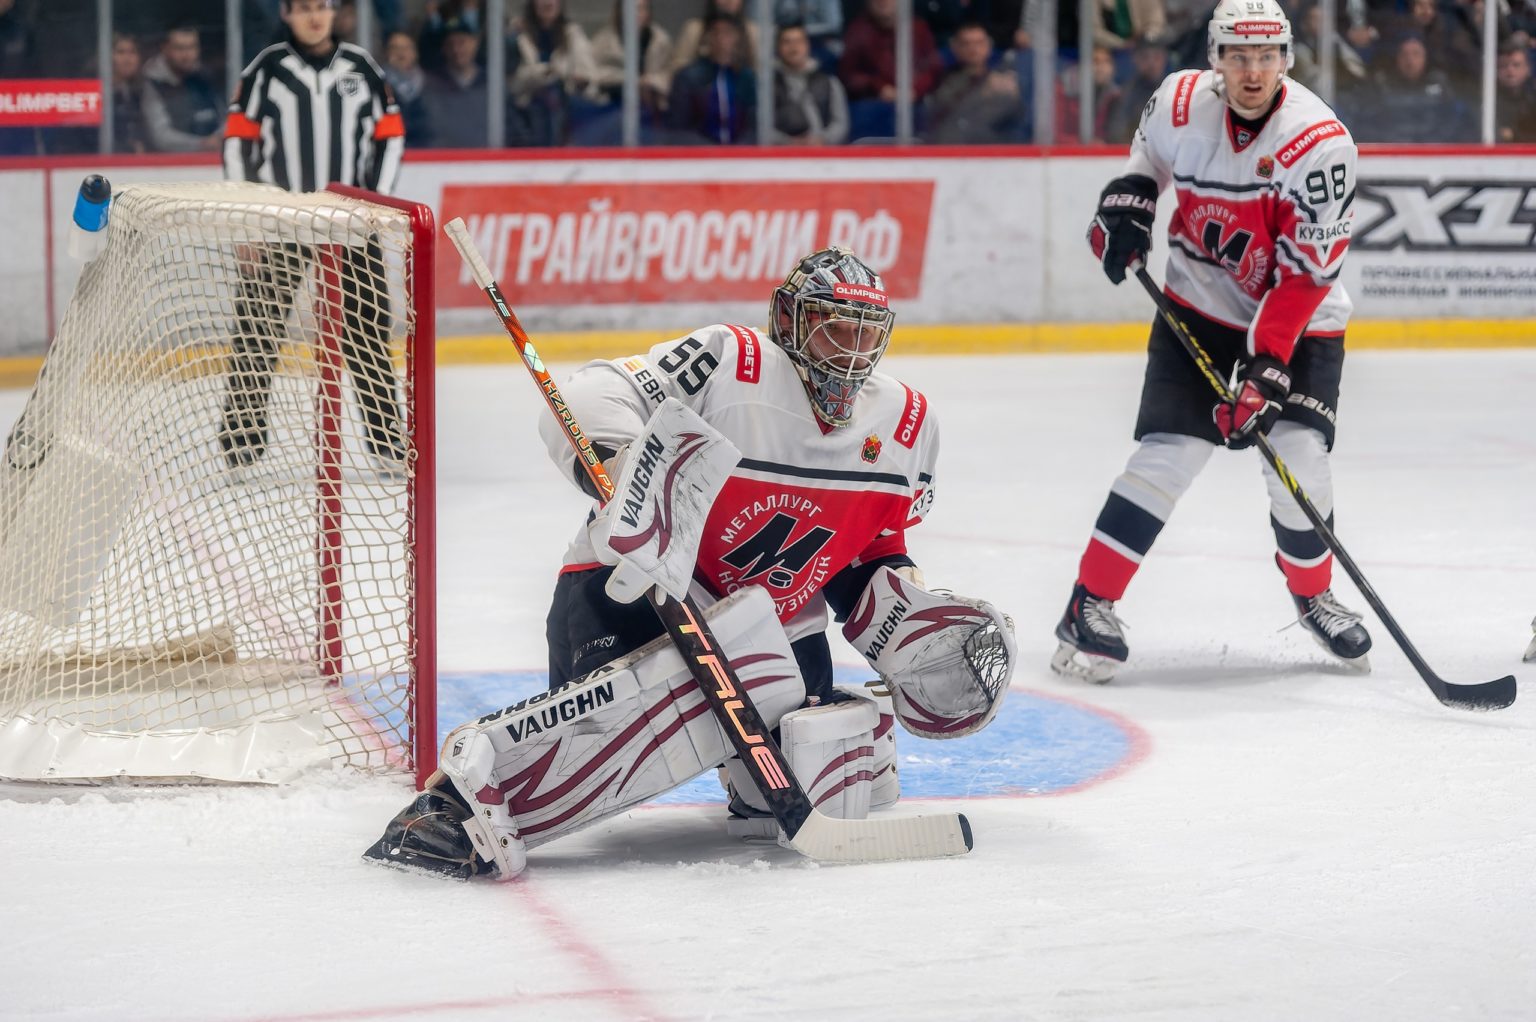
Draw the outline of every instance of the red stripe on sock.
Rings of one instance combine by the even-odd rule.
[[[1091,539],[1080,562],[1078,582],[1083,585],[1096,597],[1113,601],[1120,599],[1139,566],[1136,562],[1132,561],[1095,539]]]
[[[1282,556],[1276,559],[1286,577],[1288,590],[1297,596],[1310,597],[1317,595],[1330,587],[1333,558],[1331,554],[1315,566],[1304,567],[1291,563]]]

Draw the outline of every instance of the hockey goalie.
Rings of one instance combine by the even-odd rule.
[[[997,714],[1016,660],[1011,620],[989,603],[927,588],[906,546],[907,533],[933,505],[939,429],[925,395],[874,369],[889,342],[893,315],[880,277],[846,249],[824,249],[800,261],[772,295],[768,336],[742,326],[714,325],[627,358],[591,362],[560,389],[615,483],[613,500],[595,505],[567,550],[547,618],[550,691],[453,730],[445,742],[439,771],[364,854],[371,859],[458,876],[517,876],[529,851],[720,768],[733,834],[773,836],[778,825],[645,596],[653,590],[694,600],[814,806],[829,818],[860,819],[897,801],[895,723],[921,738],[952,739],[979,731]],[[881,681],[861,688],[835,686],[827,630],[832,616]],[[561,423],[551,417],[541,426],[550,454],[567,477],[597,497]]]

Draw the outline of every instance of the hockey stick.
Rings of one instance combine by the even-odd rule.
[[[1512,675],[1477,684],[1454,684],[1441,679],[1423,659],[1288,469],[1265,434],[1256,432],[1256,445],[1307,517],[1318,535],[1337,559],[1435,697],[1444,705],[1464,709],[1501,709],[1513,703],[1517,695],[1516,681]],[[1178,317],[1172,303],[1153,280],[1144,265],[1134,264],[1136,277],[1156,304],[1162,317],[1194,361],[1221,401],[1231,403],[1235,397],[1229,385],[1216,370],[1210,357]]]
[[[669,600],[652,587],[648,598],[731,744],[770,807],[787,846],[814,860],[830,862],[862,862],[935,858],[964,854],[972,848],[972,834],[967,818],[958,812],[885,819],[845,820],[826,816],[812,805],[693,600]],[[461,219],[454,218],[444,228],[500,316],[502,323],[605,503],[614,493],[613,483],[514,312],[510,308]]]

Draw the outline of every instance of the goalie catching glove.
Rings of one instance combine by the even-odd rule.
[[[970,734],[986,726],[999,710],[1017,657],[1012,621],[989,603],[942,592],[930,592],[887,566],[880,568],[869,583],[843,628],[843,634],[889,686],[898,720],[910,732],[921,737],[947,739]]]

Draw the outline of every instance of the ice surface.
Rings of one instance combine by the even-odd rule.
[[[1373,676],[1336,669],[1297,627],[1275,567],[1257,453],[1219,454],[1187,496],[1122,604],[1133,660],[1108,688],[1069,683],[1048,673],[1053,627],[1103,495],[1128,454],[1142,359],[1130,356],[890,359],[886,368],[927,391],[944,428],[938,504],[911,544],[931,583],[989,599],[1015,616],[1022,660],[1014,690],[1025,699],[1103,711],[1139,738],[1123,769],[1053,796],[954,800],[973,820],[977,848],[963,861],[820,868],[776,847],[746,846],[726,836],[716,806],[644,808],[535,852],[522,882],[459,884],[364,865],[356,856],[407,797],[402,782],[344,777],[281,790],[134,792],[3,788],[0,806],[0,1017],[103,1020],[612,1019],[1384,1020],[1529,1019],[1536,1015],[1536,690],[1502,713],[1474,714],[1441,708],[1374,620]],[[1520,659],[1536,604],[1536,351],[1350,354],[1335,464],[1339,536],[1430,663],[1452,682],[1536,676]],[[469,366],[441,372],[441,667],[463,677],[540,669],[546,592],[584,502],[549,467],[532,433],[540,399],[518,366]],[[904,757],[950,752],[902,735]],[[3,393],[0,422],[14,419],[24,394]],[[1339,596],[1364,609],[1346,580]]]

